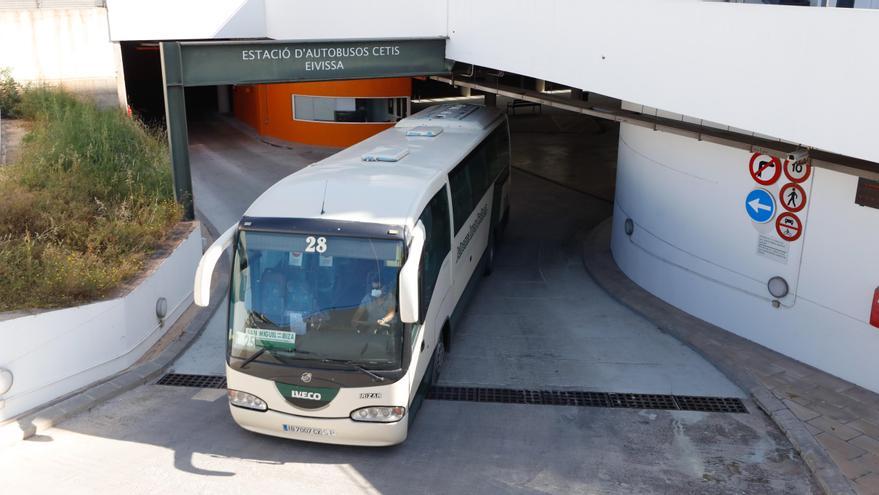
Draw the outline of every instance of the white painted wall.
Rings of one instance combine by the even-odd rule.
[[[122,82],[121,57],[118,44],[109,40],[106,8],[74,8],[70,9],[24,9],[10,10],[0,9],[0,67],[10,67],[14,78],[21,83],[37,83],[62,84],[74,91],[91,95],[104,105],[115,104],[118,100],[117,89]]]
[[[710,120],[857,157],[879,161],[879,146],[875,146],[875,116],[879,114],[879,64],[875,64],[879,35],[879,10],[830,9],[669,0],[480,0],[449,0],[449,58],[555,81],[637,103]]]
[[[107,0],[107,8],[109,15],[110,36],[113,41],[148,40],[171,40],[241,38],[261,38],[266,36],[266,18],[264,0],[152,0],[148,1],[126,0]],[[299,3],[288,2],[289,8],[298,9]]]
[[[332,0],[297,2],[294,8],[288,0],[265,0],[267,36],[274,39],[302,40],[317,39],[418,38],[445,37],[447,33],[446,13],[448,0],[386,0],[372,1]]]
[[[756,255],[757,232],[744,212],[744,198],[754,185],[747,168],[750,154],[739,150],[625,124],[621,128],[612,250],[619,266],[632,280],[664,300],[696,316],[749,339],[879,393],[879,329],[868,325],[873,290],[879,285],[879,211],[854,204],[857,177],[815,168],[804,236],[791,247],[802,249],[801,264],[785,265]],[[787,297],[782,308],[774,309],[765,284],[772,275],[781,275],[791,281],[795,296]],[[631,239],[624,234],[623,223],[630,216],[637,225]]]
[[[0,398],[0,421],[10,418],[123,370],[135,363],[173,324],[192,301],[192,281],[202,250],[200,229],[198,225],[160,265],[134,289],[123,297],[77,307],[51,311],[0,321],[0,368],[9,369],[15,375],[12,389]],[[155,304],[159,297],[167,298],[168,314],[162,327],[155,314]]]

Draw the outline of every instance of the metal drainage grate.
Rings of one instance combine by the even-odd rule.
[[[678,410],[707,412],[744,413],[748,412],[741,400],[737,398],[681,396],[670,395],[614,393],[579,391],[551,391],[464,387],[451,387],[433,386],[429,392],[428,399],[458,401],[522,404],[644,409]]]
[[[225,376],[206,375],[180,374],[171,373],[163,376],[156,384],[162,385],[186,387],[207,388],[222,389],[226,388],[226,380]]]

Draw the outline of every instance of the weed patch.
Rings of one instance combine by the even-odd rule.
[[[18,163],[0,169],[0,281],[0,311],[64,306],[100,299],[139,273],[147,259],[181,217],[181,210],[174,200],[167,150],[163,136],[149,130],[117,109],[101,109],[92,102],[80,99],[60,89],[40,87],[24,89],[19,107],[22,116],[32,122],[31,132],[24,138]]]

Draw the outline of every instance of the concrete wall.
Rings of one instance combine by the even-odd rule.
[[[868,325],[873,291],[879,284],[879,210],[855,205],[856,177],[822,169],[814,169],[806,210],[799,215],[806,222],[802,238],[790,244],[787,264],[757,254],[758,231],[745,213],[745,196],[756,186],[748,171],[750,153],[625,124],[621,126],[612,249],[617,263],[630,278],[655,295],[692,314],[749,339],[879,393],[879,329]],[[765,282],[777,274],[790,282],[792,294],[781,300],[781,306],[774,309]],[[625,235],[623,224],[627,217],[636,222],[632,238]]]
[[[266,36],[266,17],[264,0],[151,0],[146,2],[127,0],[106,0],[109,16],[110,35],[114,41],[231,38],[260,38]],[[297,11],[304,2],[288,3],[288,8],[293,11]]]
[[[124,80],[121,67],[121,54],[118,44],[110,41],[108,29],[106,8],[73,8],[69,9],[34,9],[0,10],[0,67],[10,67],[14,78],[21,83],[38,83],[61,84],[76,92],[94,97],[100,104],[109,105],[120,104],[124,99]]]
[[[123,370],[135,363],[164,333],[191,303],[194,273],[202,252],[200,228],[196,225],[169,257],[163,260],[137,287],[123,297],[77,307],[39,313],[0,321],[0,368],[9,369],[14,375],[13,388],[0,398],[0,421],[10,418]],[[167,298],[167,314],[164,325],[160,325],[155,313],[156,302],[159,297]]]

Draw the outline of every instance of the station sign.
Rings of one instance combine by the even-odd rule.
[[[413,39],[409,40],[338,41],[324,42],[290,42],[276,41],[242,42],[180,42],[180,84],[184,86],[201,86],[205,85],[308,81],[417,76],[447,73],[449,68],[445,61],[445,39]]]

